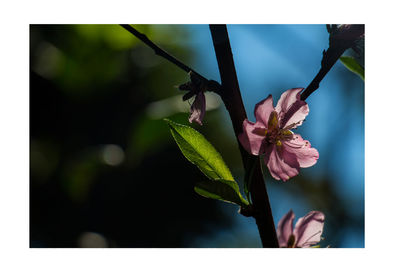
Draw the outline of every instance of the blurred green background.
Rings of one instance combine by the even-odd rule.
[[[261,247],[256,226],[253,219],[240,216],[235,206],[201,197],[193,191],[194,183],[206,179],[197,169],[185,159],[174,142],[163,119],[167,117],[175,121],[188,125],[190,104],[181,100],[183,93],[174,87],[189,80],[188,75],[179,68],[158,56],[139,40],[118,25],[30,25],[30,247]],[[364,83],[338,63],[328,75],[317,92],[309,98],[310,115],[298,132],[320,151],[320,159],[317,164],[286,183],[277,182],[267,174],[267,184],[276,223],[291,207],[299,218],[314,209],[323,211],[327,217],[323,246],[337,247],[364,247]],[[323,25],[228,25],[240,85],[249,118],[254,121],[253,110],[255,104],[271,93],[276,103],[281,93],[292,87],[306,86],[318,71],[323,49],[327,47],[328,37]],[[136,25],[137,29],[145,34],[154,42],[208,78],[220,81],[208,25]],[[192,125],[207,137],[223,156],[238,182],[242,183],[243,177],[239,152],[226,111],[218,97],[207,92],[207,111],[203,127]]]

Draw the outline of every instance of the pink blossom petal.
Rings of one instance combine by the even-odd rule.
[[[300,165],[297,159],[297,158],[296,154],[293,153],[285,150],[285,147],[282,145],[280,149],[280,153],[278,150],[278,152],[285,163],[289,165],[290,167],[298,169],[300,168]]]
[[[300,126],[309,112],[309,107],[305,101],[300,100],[300,94],[303,88],[293,88],[295,89],[290,89],[284,92],[279,100],[275,109],[278,113],[280,122],[280,128],[286,128],[291,129]]]
[[[319,242],[320,242],[321,236],[323,230],[324,222],[325,217],[323,213],[318,211],[310,211],[307,215],[303,217],[298,220],[295,226],[294,232],[293,232],[296,238],[296,247],[309,247]]]
[[[256,104],[254,113],[255,115],[256,121],[261,123],[266,127],[268,124],[268,122],[271,112],[274,111],[272,95],[269,95],[266,99]]]
[[[289,109],[298,99],[297,95],[304,89],[302,88],[294,88],[288,90],[283,93],[282,94],[275,108],[275,109],[280,116],[280,119],[282,119],[283,115],[287,113]]]
[[[291,153],[295,155],[300,167],[304,168],[312,166],[316,163],[319,157],[319,153],[318,152],[315,148],[311,148],[311,144],[307,140],[303,140],[301,136],[295,133],[294,138],[294,139],[287,141],[283,141],[282,144],[283,148],[283,152],[287,152]]]
[[[297,167],[293,163],[293,159],[289,158],[287,161],[292,164],[286,163],[284,159],[279,155],[278,150],[278,146],[274,144],[270,144],[267,148],[266,153],[264,160],[270,172],[272,177],[278,180],[286,181],[290,178],[296,176],[299,172],[299,167],[297,163]]]
[[[282,217],[278,224],[277,231],[277,235],[280,247],[287,247],[290,236],[293,234],[293,221],[295,216],[292,210],[290,210],[286,215]]]
[[[194,101],[192,105],[191,106],[191,114],[189,120],[190,124],[191,123],[194,121],[201,125],[202,125],[202,121],[204,117],[206,110],[206,105],[205,96],[203,92],[199,92],[196,96]]]
[[[243,133],[239,134],[238,138],[244,148],[250,153],[254,155],[259,155],[263,153],[264,152],[263,143],[263,142],[265,138],[265,128],[262,128],[262,124],[257,123],[253,123],[245,119],[243,122]]]
[[[303,101],[296,101],[292,106],[288,112],[283,118],[281,122],[282,129],[283,128],[291,129],[296,128],[302,124],[309,112],[309,108],[307,103]]]

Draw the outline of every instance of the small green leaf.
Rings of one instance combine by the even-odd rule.
[[[206,139],[203,135],[191,127],[179,124],[167,119],[164,119],[169,125],[172,135],[183,154],[189,161],[197,166],[206,176],[212,180],[229,180],[234,182],[234,179],[230,171],[221,156],[213,146]]]
[[[240,206],[245,206],[249,205],[249,202],[243,198],[239,191],[238,184],[234,181],[220,179],[220,180],[215,181],[201,182],[197,184],[194,188],[196,192],[202,196],[213,199],[216,199],[228,202],[237,204]]]
[[[345,66],[347,68],[352,72],[356,74],[364,81],[364,68],[359,64],[355,58],[348,56],[343,56],[339,58],[341,61]]]

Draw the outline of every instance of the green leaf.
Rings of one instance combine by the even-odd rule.
[[[216,181],[201,182],[197,184],[194,188],[196,192],[202,196],[213,199],[216,199],[228,202],[237,204],[240,206],[245,206],[249,205],[249,202],[243,198],[239,191],[238,184],[234,181],[232,181],[221,179]]]
[[[249,202],[243,198],[240,192],[239,187],[221,156],[215,148],[208,142],[204,136],[194,129],[188,126],[178,124],[170,120],[165,119],[169,126],[172,134],[181,151],[188,160],[199,168],[211,181],[198,183],[195,187],[196,192],[201,195],[212,199],[216,199],[233,203],[243,206],[249,205]]]
[[[167,119],[164,119],[169,125],[172,135],[183,154],[189,161],[197,166],[206,176],[212,180],[229,180],[234,182],[234,179],[230,171],[221,156],[213,146],[206,139],[203,135],[191,127],[179,124]],[[239,188],[237,188],[238,192]]]
[[[355,58],[348,56],[343,56],[339,58],[341,61],[345,66],[347,68],[352,72],[356,74],[364,81],[365,81],[364,76],[364,68],[359,64]]]

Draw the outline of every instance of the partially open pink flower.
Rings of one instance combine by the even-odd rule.
[[[206,104],[204,92],[200,91],[195,97],[195,99],[192,105],[191,106],[191,114],[189,118],[189,122],[191,123],[194,121],[201,125],[202,125],[202,121],[204,117],[206,110]]]
[[[189,91],[183,97],[184,101],[189,99],[195,95],[195,99],[191,107],[191,114],[189,118],[189,122],[191,123],[194,121],[202,126],[202,121],[204,117],[206,110],[206,102],[204,93],[207,89],[207,84],[206,80],[201,79],[195,74],[189,71],[190,80],[189,82],[182,84],[178,87],[180,90],[184,90]]]
[[[294,88],[286,91],[282,94],[275,108],[273,106],[272,96],[270,95],[264,100],[255,105],[255,111],[256,122],[252,123],[246,119],[243,122],[243,132],[238,137],[243,147],[250,153],[254,155],[264,155],[264,160],[271,174],[275,179],[285,181],[299,173],[300,167],[305,168],[314,165],[319,157],[318,151],[310,145],[309,141],[305,140],[299,135],[292,132],[291,129],[301,125],[303,121],[308,114],[309,110],[307,103],[300,99],[300,94],[303,88]]]
[[[313,211],[309,212],[306,216],[299,218],[293,230],[293,221],[295,216],[292,210],[291,210],[279,221],[277,231],[277,235],[280,247],[295,248],[306,248],[319,243],[321,239],[321,235],[323,231],[324,221],[325,217],[323,213],[318,211]]]

